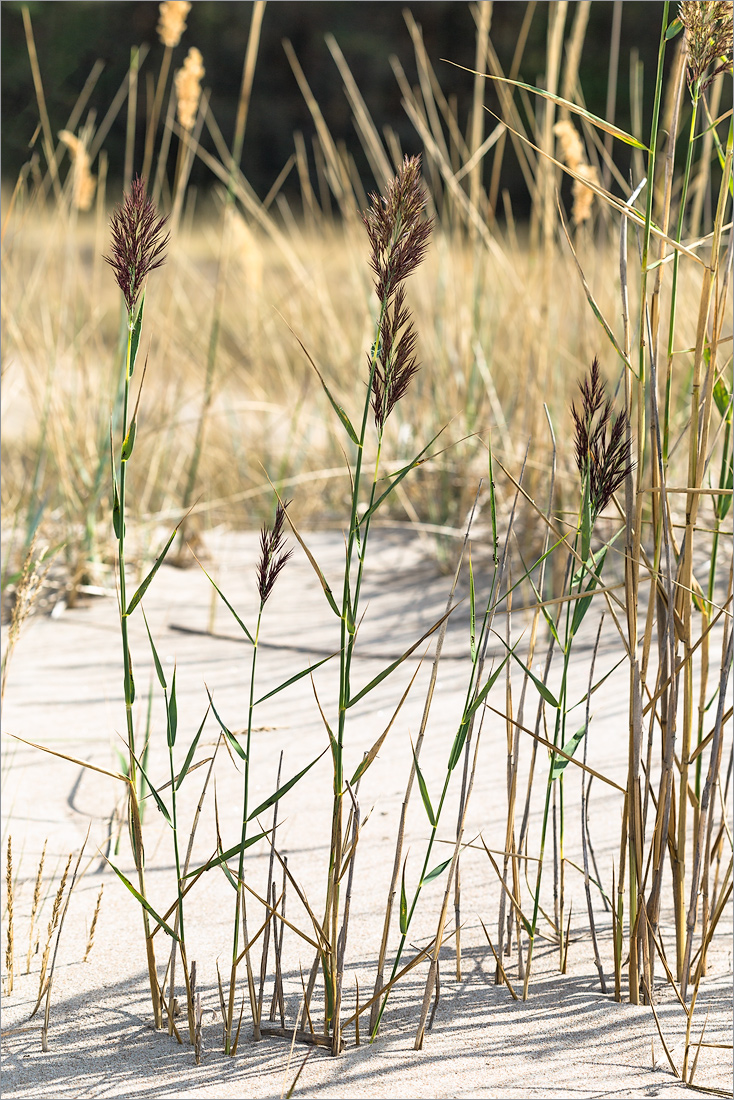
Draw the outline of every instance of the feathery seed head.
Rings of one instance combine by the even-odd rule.
[[[370,265],[374,275],[376,293],[382,306],[379,339],[367,358],[372,379],[372,406],[378,431],[382,431],[387,417],[404,394],[412,377],[419,368],[415,354],[417,336],[405,300],[404,280],[415,271],[425,255],[433,225],[432,219],[423,219],[426,200],[420,181],[420,157],[406,157],[398,173],[387,185],[384,196],[370,195],[371,205],[363,217],[371,247]]]
[[[575,446],[576,462],[583,481],[588,480],[588,488],[592,517],[592,523],[606,506],[632,468],[628,435],[628,419],[623,411],[613,418],[611,400],[605,397],[605,386],[600,374],[598,360],[595,356],[588,375],[579,385],[581,393],[580,410],[573,403],[571,410],[575,428]]]
[[[687,56],[688,80],[690,85],[699,84],[706,70],[713,64],[718,63],[699,89],[704,91],[719,72],[732,71],[732,33],[733,5],[732,0],[709,0],[683,0],[679,5],[678,16],[685,29]]]
[[[175,89],[177,98],[177,110],[178,120],[181,126],[188,131],[193,130],[201,94],[201,82],[205,74],[202,55],[197,48],[191,47],[183,63],[183,67],[176,72],[174,78]]]
[[[186,28],[186,17],[191,7],[191,3],[186,0],[164,0],[159,5],[160,14],[157,31],[161,43],[166,47],[173,48],[177,46]]]
[[[260,557],[257,569],[257,585],[262,605],[266,602],[270,595],[278,576],[294,550],[284,550],[285,542],[284,528],[285,516],[285,511],[291,501],[282,504],[279,500],[273,525],[270,529],[264,525],[261,530],[260,549]]]
[[[132,183],[130,192],[124,196],[122,204],[116,208],[111,217],[111,255],[103,257],[113,268],[116,280],[125,298],[128,314],[132,315],[148,273],[162,266],[166,259],[165,250],[169,241],[169,235],[162,236],[167,217],[158,218],[156,207],[145,193],[145,181],[137,177]]]

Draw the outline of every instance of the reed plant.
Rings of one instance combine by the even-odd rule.
[[[115,778],[125,783],[137,884],[115,870],[140,903],[155,1025],[174,1024],[175,957],[182,955],[191,1044],[201,1058],[200,979],[187,955],[183,899],[221,872],[235,893],[229,986],[220,988],[226,1054],[236,1055],[248,999],[254,1036],[286,1034],[282,968],[283,933],[294,933],[316,953],[292,1036],[340,1053],[347,1026],[367,1011],[374,1041],[396,983],[425,960],[428,972],[415,1041],[421,1047],[438,1003],[439,964],[453,894],[457,972],[461,974],[462,862],[474,857],[464,837],[484,722],[506,731],[507,814],[500,868],[483,833],[480,841],[500,885],[499,928],[495,976],[514,998],[532,996],[533,958],[543,920],[558,946],[558,969],[566,970],[572,911],[566,912],[568,766],[581,770],[581,848],[594,963],[605,988],[590,886],[611,910],[615,998],[654,1003],[659,965],[687,1016],[683,1078],[692,1082],[692,1022],[710,945],[731,898],[733,874],[722,767],[731,728],[732,574],[728,545],[733,463],[730,321],[732,126],[727,112],[731,3],[663,4],[649,133],[620,126],[587,110],[577,81],[588,7],[580,4],[567,31],[565,5],[549,5],[545,88],[520,80],[524,44],[538,5],[529,5],[507,76],[491,40],[491,4],[478,5],[473,105],[468,131],[442,93],[418,25],[407,16],[420,81],[412,88],[399,61],[392,65],[423,154],[404,158],[395,134],[379,134],[338,43],[328,42],[378,187],[360,224],[361,188],[353,160],[332,136],[291,43],[285,49],[316,127],[314,184],[303,139],[265,201],[255,196],[240,163],[264,4],[255,4],[232,149],[224,142],[206,94],[176,124],[169,110],[165,140],[178,133],[183,151],[172,191],[179,261],[165,267],[172,317],[159,319],[169,354],[182,356],[174,388],[156,381],[155,431],[137,441],[139,403],[130,390],[142,338],[146,276],[163,265],[165,224],[137,178],[112,219],[111,263],[123,298],[124,363],[107,389],[120,413],[113,419],[109,492],[93,477],[68,513],[100,548],[95,515],[105,505],[112,517],[122,645],[127,757]],[[146,619],[153,664],[164,697],[169,780],[154,786],[148,755],[132,720],[135,690],[128,624],[173,544],[175,530],[130,599],[126,519],[179,519],[181,502],[202,516],[261,519],[275,496],[275,514],[260,532],[255,628],[211,580],[248,644],[247,734],[241,744],[212,692],[207,702],[243,781],[232,844],[217,833],[213,858],[192,869],[181,844],[179,790],[193,763],[206,716],[178,768],[176,672],[168,680]],[[337,698],[314,701],[327,734],[331,765],[329,849],[323,906],[318,915],[279,846],[276,809],[321,757],[314,759],[254,807],[254,710],[316,670],[314,662],[260,694],[258,658],[266,605],[290,553],[284,543],[287,526],[315,574],[339,637]],[[356,744],[352,709],[368,698],[433,634],[437,646],[419,734],[412,752],[371,998],[343,1019],[350,910],[362,824],[359,785],[385,744],[416,677],[371,745]],[[369,553],[378,521],[406,516],[421,536],[465,541],[444,615],[364,685],[355,682]],[[73,173],[63,188],[46,131],[47,179],[19,181],[4,227],[6,268],[30,273],[4,322],[21,352],[43,351],[30,320],[45,264],[63,273],[62,248],[78,230]],[[29,445],[30,495],[15,457],[3,493],[30,531],[43,517],[42,494],[69,496],[67,467],[76,424],[57,415],[65,400],[100,401],[60,378],[55,359],[34,392],[42,429]],[[420,758],[445,630],[463,574],[469,595],[465,692],[436,794]],[[628,675],[626,780],[592,769],[592,696],[610,672],[597,672],[603,629],[615,632]],[[225,189],[214,284],[184,257],[205,252],[181,215],[189,160],[196,155]],[[177,896],[162,917],[151,905],[145,889],[142,807],[151,797],[172,829]],[[594,854],[588,817],[592,777],[616,792],[623,819],[611,887]],[[344,529],[344,558],[339,587],[333,587],[301,533],[302,518],[325,515]],[[509,196],[499,211],[503,158],[511,146],[528,184],[532,212],[526,234],[515,225]],[[471,501],[489,456],[490,559],[469,552]],[[404,960],[425,886],[445,875],[434,935]],[[417,883],[404,846],[408,802],[417,785],[427,824]],[[450,857],[435,861],[458,765],[463,773]],[[152,944],[161,928],[172,938],[169,1005],[161,992]],[[175,39],[167,46],[144,152],[149,169]],[[582,699],[572,698],[582,629],[595,640]],[[270,939],[276,948],[275,1028],[263,1019]],[[260,843],[270,847],[267,887],[256,891],[247,853]],[[528,649],[520,656],[513,597],[523,593],[532,619]],[[33,238],[48,192],[54,195],[48,216],[62,227],[55,245]],[[490,84],[499,91],[501,118],[485,140],[482,97]],[[517,828],[519,763],[528,736],[533,741],[522,822]],[[303,219],[279,191],[293,166],[302,182]],[[95,137],[61,139],[90,172]],[[100,416],[92,424],[84,453],[99,471]],[[615,141],[632,150],[632,182],[614,162]],[[305,930],[285,907],[285,883],[304,905]],[[323,1033],[311,1023],[319,973],[323,984]],[[109,344],[115,335],[96,304],[95,340]],[[676,960],[668,962],[662,925],[673,914]],[[259,935],[264,942],[259,993],[250,954]],[[569,229],[559,193],[564,174],[572,187]],[[545,783],[536,779],[538,745],[549,754]],[[238,232],[258,262],[245,265],[237,253]],[[231,311],[232,288],[247,295],[247,310]],[[457,409],[449,448],[435,443]],[[504,671],[504,708],[489,697]],[[553,840],[553,907],[545,867]],[[286,500],[298,485],[299,527]],[[592,359],[578,402],[573,381]],[[209,153],[198,140],[205,125],[218,154]],[[284,871],[280,897],[272,876],[276,858]],[[482,158],[492,155],[489,186],[483,187]],[[142,55],[126,85],[129,106]],[[95,241],[104,209],[98,183]],[[498,610],[507,610],[504,632],[493,628]],[[399,939],[390,952],[396,898]],[[510,669],[522,676],[519,708]],[[67,321],[77,287],[61,303]],[[306,361],[293,361],[293,333]]]

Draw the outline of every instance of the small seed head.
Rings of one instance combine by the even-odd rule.
[[[605,385],[600,375],[598,359],[595,357],[587,377],[578,385],[581,392],[581,404],[578,410],[574,403],[571,410],[575,428],[575,444],[576,462],[583,481],[588,480],[590,502],[593,522],[610,501],[613,494],[620,486],[632,468],[628,430],[628,419],[624,411],[613,417],[611,400],[605,397]]]
[[[293,552],[292,550],[284,550],[285,543],[284,526],[286,515],[286,510],[290,502],[283,504],[279,500],[276,510],[275,519],[271,529],[264,525],[261,531],[260,548],[260,557],[257,569],[257,585],[262,605],[266,602],[272,592],[276,580]]]

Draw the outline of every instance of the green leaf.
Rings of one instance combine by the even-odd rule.
[[[255,706],[272,697],[307,675],[337,655],[338,651],[324,658],[315,664],[302,670],[283,683],[260,698],[253,704]]]
[[[670,23],[665,33],[665,40],[668,41],[677,36],[683,28],[683,25],[680,19],[676,16]]]
[[[137,357],[142,328],[145,297],[145,290],[142,295],[135,320],[133,326],[131,338],[130,363],[128,379],[132,377],[133,372]]]
[[[492,537],[493,559],[495,567],[498,565],[498,542],[496,508],[496,495],[493,477],[492,442],[491,443],[491,432],[488,439],[488,473],[490,492],[490,508],[492,532]]]
[[[145,613],[143,608],[141,608],[152,652],[157,676],[160,684],[163,690],[167,691],[167,685],[160,660],[159,659],[156,648],[154,644]]]
[[[124,691],[126,704],[133,705],[135,698],[135,688],[131,656],[128,648],[128,671],[125,680]]]
[[[584,478],[582,506],[581,511],[581,555],[584,562],[588,560],[590,554],[591,540],[591,535],[593,526],[592,505],[590,497],[590,477],[588,471]]]
[[[558,710],[560,705],[554,696],[544,683],[537,678],[519,657],[515,654],[514,649],[510,649],[499,635],[496,635],[501,643],[504,645],[508,652],[523,669],[533,682],[542,697],[552,706]]]
[[[112,513],[114,536],[119,540],[121,533],[121,516],[119,496],[116,481],[113,486],[113,511]]]
[[[176,668],[174,667],[170,698],[166,700],[167,712],[167,733],[169,747],[174,748],[177,730],[177,713],[176,690]]]
[[[176,934],[169,926],[156,912],[150,904],[135,888],[121,871],[108,859],[107,861],[113,870],[132,894],[163,930],[172,938],[178,942],[179,938]]]
[[[471,713],[466,713],[463,717],[453,743],[448,763],[448,772],[453,771],[460,758],[468,732],[471,719]]]
[[[576,733],[563,744],[562,751],[572,757],[583,738],[586,731],[585,723]],[[565,769],[569,761],[563,757],[558,757],[553,766],[551,773],[551,781],[555,780]]]
[[[272,830],[265,832],[261,832],[245,841],[244,846],[241,842],[225,852],[220,850],[219,854],[214,858],[198,868],[187,873],[182,879],[192,877],[219,865],[255,844],[269,834]]]
[[[455,604],[435,623],[407,650],[372,680],[356,695],[348,700],[346,709],[353,706],[393,672],[402,663],[429,637],[438,629],[459,604]]]
[[[433,828],[436,828],[437,821],[433,810],[426,783],[420,768],[415,749],[411,744],[416,772],[420,791],[424,806],[430,823]]]
[[[254,810],[250,813],[247,819],[249,821],[253,819],[266,810],[276,802],[308,772],[322,757],[329,747],[327,746],[315,759],[278,789]]]
[[[508,660],[506,656],[496,669],[490,675],[486,683],[475,699],[472,702],[467,712],[467,716],[470,718],[486,699],[490,691]]]
[[[132,598],[124,615],[129,616],[138,604],[139,604],[163,561],[179,529],[175,528],[163,550],[155,562],[151,570],[138,589]]]
[[[446,868],[451,864],[453,856],[449,858],[440,864],[427,874],[422,881],[422,885],[425,885],[441,875]]]
[[[136,418],[130,424],[127,435],[122,445],[121,454],[121,461],[124,462],[128,461],[132,453],[135,441],[137,422]]]
[[[356,446],[361,447],[359,438],[344,408],[336,401],[325,382],[325,381],[318,369],[317,372],[323,388],[333,408],[340,420],[351,440]]]
[[[197,558],[197,562],[204,573],[241,628],[250,642],[254,645],[254,639],[249,631],[237,613],[209,574]]]
[[[364,525],[367,520],[375,513],[382,503],[387,497],[407,475],[414,468],[426,461],[423,457],[428,450],[445,429],[445,425],[436,434],[410,463],[398,471],[394,476],[388,487],[368,509],[363,514],[359,520],[359,526]]]
[[[406,935],[408,927],[408,920],[407,901],[405,885],[405,875],[407,860],[407,855],[404,864],[402,874],[400,902],[399,909],[399,926],[402,935]]]
[[[145,782],[154,798],[159,809],[170,826],[174,827],[168,810],[161,797],[150,781],[141,761],[133,754],[133,758],[137,764],[140,772],[144,778]]]
[[[648,151],[647,146],[631,135],[574,103],[543,89],[515,80],[505,77],[494,76],[487,74],[487,78],[519,87],[547,99],[568,110],[584,118],[593,125],[628,145],[643,151]]]
[[[318,376],[322,386],[333,408],[353,443],[358,447],[362,446],[355,430],[351,423],[347,414],[340,404],[335,399],[328,388],[322,375],[312,357],[303,343],[291,327],[287,325],[303,351],[314,370]]]
[[[713,391],[713,397],[720,415],[725,419],[727,423],[731,424],[732,420],[732,405],[731,394],[722,376],[716,381]]]
[[[585,590],[586,595],[582,598],[575,601],[575,605],[573,613],[570,631],[572,637],[575,635],[589,607],[593,597],[593,593],[597,585],[597,579],[601,574],[605,560],[608,544],[598,554],[594,560],[595,575],[592,575]]]
[[[180,773],[178,780],[175,785],[175,790],[179,789],[187,773],[206,721],[209,711],[209,707],[195,736],[192,742],[187,754],[185,761]]]
[[[209,690],[205,685],[211,708],[228,742],[234,749],[241,759],[246,760],[247,758],[245,751],[234,735],[225,725],[219,715],[213,703],[213,699]]]

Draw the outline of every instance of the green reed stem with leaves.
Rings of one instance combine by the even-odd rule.
[[[124,299],[127,315],[127,336],[124,369],[124,384],[119,463],[116,470],[115,454],[111,452],[113,491],[113,526],[117,544],[120,622],[123,653],[126,724],[129,758],[129,808],[132,846],[141,897],[145,898],[144,851],[137,791],[137,770],[132,709],[135,691],[128,635],[128,616],[142,596],[140,588],[128,605],[125,568],[125,520],[127,464],[133,452],[137,428],[137,416],[140,392],[129,423],[130,385],[138,354],[142,327],[145,296],[144,287],[147,275],[164,263],[168,238],[163,233],[166,218],[158,218],[154,205],[146,195],[144,181],[138,178],[111,217],[111,254],[105,258],[112,267]],[[147,909],[142,907],[152,1002],[156,1027],[161,1027],[160,997]]]

